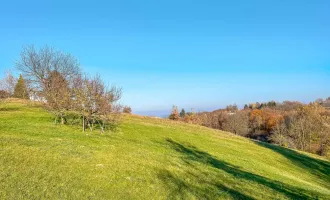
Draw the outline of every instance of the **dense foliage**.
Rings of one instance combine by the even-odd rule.
[[[228,106],[224,109],[220,109],[212,112],[205,112],[196,114],[193,118],[179,118],[183,121],[198,124],[212,128],[223,130],[239,135],[263,141],[318,154],[321,155],[328,155],[330,143],[330,110],[327,109],[330,102],[330,98],[323,100],[318,100],[315,102],[307,105],[299,102],[284,101],[283,103],[279,103],[272,101],[265,103],[260,103],[246,104],[242,110],[239,110],[236,105],[232,105]]]

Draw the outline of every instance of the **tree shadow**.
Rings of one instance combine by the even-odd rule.
[[[288,159],[294,164],[306,170],[310,173],[316,176],[327,183],[330,183],[330,162],[313,158],[303,154],[297,152],[293,150],[274,145],[266,143],[255,141],[256,144],[265,148],[271,149],[272,150],[282,155]]]
[[[0,111],[19,111],[20,109],[16,107],[2,107],[1,106]]]
[[[225,197],[229,195],[231,197],[235,199],[253,200],[253,198],[240,192],[225,186],[222,184],[216,182],[212,183],[208,181],[202,181],[201,177],[193,175],[198,180],[198,182],[203,184],[195,185],[186,181],[167,170],[163,170],[159,172],[158,177],[161,180],[165,183],[167,188],[170,188],[170,194],[167,199],[188,199],[192,198],[188,195],[191,195],[200,199],[214,199],[215,196],[221,197]],[[184,176],[191,176],[192,174],[190,173]]]
[[[294,187],[290,185],[274,180],[249,172],[242,170],[238,167],[224,161],[218,159],[206,152],[200,150],[193,146],[181,144],[170,139],[166,139],[166,143],[173,149],[178,152],[182,155],[182,159],[185,163],[193,166],[197,162],[211,167],[217,170],[221,170],[237,178],[241,179],[257,184],[264,186],[270,189],[282,194],[291,199],[317,199],[320,194],[315,192],[309,191]],[[254,199],[247,195],[240,192],[227,187],[220,183],[216,181],[212,183],[204,181],[202,177],[197,177],[201,183],[209,185],[207,186],[201,187],[189,185],[178,178],[172,175],[167,172],[161,172],[160,176],[165,182],[171,180],[170,182],[171,184],[175,183],[178,188],[177,194],[180,194],[180,190],[184,189],[203,197],[207,197],[206,193],[207,187],[216,187],[220,190],[225,191],[235,199]]]

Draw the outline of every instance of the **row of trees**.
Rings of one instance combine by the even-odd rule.
[[[195,111],[194,113],[194,109],[191,109],[191,112],[186,112],[185,109],[182,109],[179,113],[179,111],[178,107],[174,105],[172,108],[171,114],[170,114],[168,118],[172,120],[178,121],[179,120],[184,121],[188,123],[197,123],[197,117]]]
[[[330,142],[330,110],[327,110],[324,104],[327,100],[322,101],[322,103],[316,102],[306,105],[299,102],[292,102],[286,101],[282,103],[278,103],[273,101],[265,103],[258,103],[246,105],[241,111],[233,105],[228,106],[224,109],[220,109],[212,112],[208,112],[198,113],[194,115],[193,120],[190,120],[180,117],[176,120],[180,120],[230,132],[239,135],[259,140],[266,142],[273,143],[283,146],[319,154],[320,155],[326,155],[329,150]]]
[[[92,77],[82,72],[79,66],[77,59],[71,55],[46,46],[38,50],[31,46],[26,46],[22,51],[19,59],[16,64],[16,68],[22,73],[16,87],[21,88],[25,81],[28,86],[26,90],[18,89],[20,94],[24,94],[21,98],[29,98],[32,100],[42,102],[48,110],[55,115],[55,123],[59,123],[63,124],[68,123],[69,118],[73,122],[80,118],[83,132],[88,128],[92,131],[98,126],[103,133],[106,127],[113,128],[119,122],[121,107],[118,101],[120,100],[122,92],[120,88],[114,86],[110,87],[106,86],[99,76]],[[14,91],[14,98],[16,96]]]

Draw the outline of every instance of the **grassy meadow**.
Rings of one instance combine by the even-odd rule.
[[[42,107],[16,101],[12,101],[0,107],[0,199],[184,199],[330,199],[330,164],[329,160],[313,155],[254,141],[228,133],[194,125],[154,118],[125,115],[118,131],[100,134],[99,130],[82,132],[80,127],[71,125],[55,125],[53,116],[46,112]]]

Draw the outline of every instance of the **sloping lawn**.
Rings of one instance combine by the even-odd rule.
[[[231,134],[202,127],[161,119],[157,119],[133,116],[125,116],[117,132],[109,132],[102,135],[98,130],[83,133],[79,126],[59,125],[54,125],[52,116],[46,112],[40,107],[17,102],[12,102],[0,107],[0,199],[330,199],[330,162],[320,157],[246,139]]]

